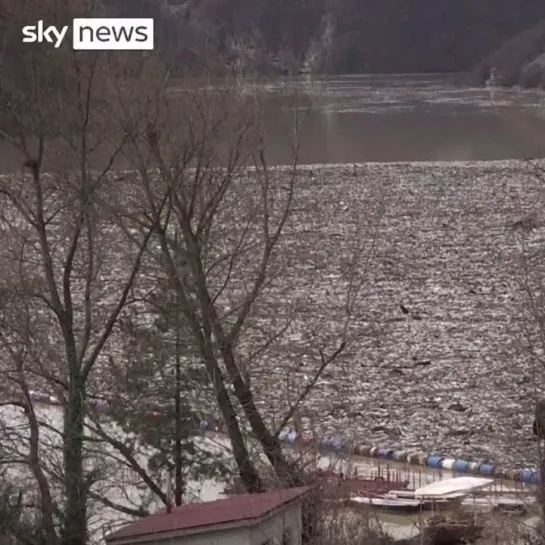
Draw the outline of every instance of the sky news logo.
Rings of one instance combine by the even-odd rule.
[[[74,50],[154,50],[154,21],[150,18],[78,18],[73,20],[71,29],[72,33],[72,45]],[[23,43],[37,43],[50,44],[58,49],[64,42],[70,30],[70,26],[59,27],[52,25],[46,26],[43,20],[39,20],[35,25],[29,25],[22,28]]]

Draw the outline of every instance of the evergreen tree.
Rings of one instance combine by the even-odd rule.
[[[169,472],[174,478],[174,497],[176,506],[182,504],[186,479],[205,477],[225,478],[229,472],[219,457],[202,446],[200,426],[204,409],[198,410],[195,406],[196,400],[205,398],[208,380],[196,354],[184,332],[184,325],[178,303],[171,295],[165,283],[159,282],[156,290],[148,296],[146,303],[153,309],[151,321],[147,312],[144,320],[135,314],[125,315],[120,324],[123,331],[125,359],[128,363],[123,366],[111,365],[119,387],[112,405],[112,414],[119,425],[129,434],[154,450],[148,461],[148,470],[156,476]]]

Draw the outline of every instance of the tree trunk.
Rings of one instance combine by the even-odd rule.
[[[216,363],[215,369],[210,369],[215,364],[208,361],[207,365],[208,371],[213,383],[216,399],[222,415],[232,447],[235,460],[242,481],[246,489],[250,493],[258,493],[264,491],[264,487],[260,477],[250,458],[249,453],[244,442],[240,426],[238,422],[235,410],[232,404],[219,368]]]
[[[254,436],[262,446],[264,453],[274,469],[276,475],[282,484],[289,487],[296,486],[302,486],[304,482],[298,469],[290,463],[283,453],[280,441],[267,427],[261,414],[256,406],[252,391],[244,381],[236,363],[233,347],[225,341],[220,347],[220,351],[234,388],[235,394],[246,415]],[[214,309],[212,308],[210,312],[216,326],[216,336],[226,339]]]
[[[30,444],[29,461],[31,469],[37,482],[40,495],[41,511],[41,523],[48,545],[56,545],[57,541],[57,536],[54,523],[54,504],[47,478],[40,463],[39,452],[39,426],[29,394],[25,384],[27,401],[23,406],[28,418],[30,433]]]
[[[254,396],[249,384],[245,381],[237,364],[233,345],[226,334],[225,330],[207,286],[205,269],[202,258],[200,247],[191,230],[191,226],[186,222],[184,226],[186,235],[185,239],[189,249],[188,258],[193,270],[202,317],[206,329],[213,333],[218,341],[218,348],[230,380],[234,388],[234,393],[244,411],[252,430],[254,436],[260,443],[267,458],[273,467],[280,482],[286,486],[303,486],[303,480],[297,468],[289,462],[282,452],[281,444],[278,439],[267,427],[264,420],[255,403]],[[236,420],[230,424],[239,428]],[[219,370],[219,365],[215,359],[214,366]]]
[[[176,339],[176,353],[175,376],[175,461],[175,506],[182,506],[183,490],[183,464],[182,441],[181,387],[180,336],[180,328],[177,324]]]
[[[206,319],[203,320],[203,326],[192,306],[190,300],[186,295],[184,284],[180,280],[179,273],[172,257],[164,228],[159,231],[163,257],[165,258],[166,270],[180,305],[184,310],[188,325],[194,337],[214,391],[214,395],[222,416],[233,449],[233,453],[241,479],[249,493],[256,493],[264,490],[263,484],[257,470],[254,466],[244,440],[241,428],[237,420],[236,412],[232,402],[220,367],[215,355],[212,338],[212,331]]]
[[[64,472],[66,496],[65,518],[63,522],[62,545],[85,545],[87,540],[87,513],[86,508],[87,494],[83,463],[84,418],[85,398],[85,389],[78,371],[73,373],[70,380],[67,403],[64,410]]]

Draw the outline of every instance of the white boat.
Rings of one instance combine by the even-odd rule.
[[[390,496],[397,498],[406,498],[415,499],[415,490],[391,490],[385,495]],[[440,497],[439,500],[456,500],[462,498],[466,496],[466,493],[459,493],[447,494]],[[420,499],[426,502],[431,501],[438,499],[437,497],[433,496],[419,496],[419,500]]]
[[[466,476],[468,477],[458,477],[435,482],[415,490],[392,490],[379,496],[370,495],[366,496],[352,497],[349,501],[354,504],[364,505],[399,512],[416,512],[429,509],[439,511],[451,509],[454,505],[461,505],[465,507],[473,507],[479,509],[499,509],[507,511],[524,512],[529,503],[525,499],[507,495],[501,496],[492,494],[486,490],[495,482],[488,478]],[[479,492],[486,495],[476,496]]]
[[[385,497],[357,496],[359,497],[351,497],[349,501],[354,504],[362,505],[400,512],[415,512],[419,510],[423,503],[421,500],[409,499],[401,499],[393,497],[389,498]]]
[[[478,477],[468,477],[458,477],[435,482],[427,485],[415,490],[415,498],[424,499],[445,499],[455,494],[462,496],[467,496],[479,490],[493,485],[494,481],[490,479]]]

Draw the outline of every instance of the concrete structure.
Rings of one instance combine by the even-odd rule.
[[[190,504],[172,509],[168,512],[161,512],[131,523],[106,537],[107,545],[206,545],[301,545],[302,523],[301,505],[308,488],[295,488],[272,491],[260,494],[236,496],[211,502]]]

